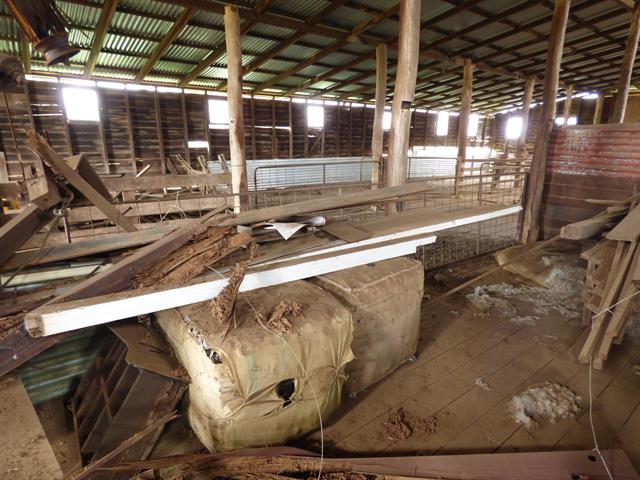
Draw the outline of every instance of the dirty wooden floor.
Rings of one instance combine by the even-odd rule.
[[[424,302],[423,307],[420,343],[416,360],[405,364],[386,379],[346,402],[338,413],[328,421],[324,432],[325,454],[334,456],[357,455],[438,454],[585,449],[593,448],[588,411],[588,389],[589,367],[576,362],[576,354],[586,335],[577,320],[568,320],[555,311],[540,317],[535,327],[516,325],[497,310],[483,315],[464,297],[468,290],[439,302]],[[640,362],[639,338],[626,337],[622,345],[615,345],[603,371],[593,371],[594,418],[600,448],[623,448],[640,471],[640,376],[631,368]],[[567,386],[582,397],[582,410],[576,419],[544,424],[530,432],[514,422],[506,411],[506,405],[512,397],[531,385],[545,381],[553,381]],[[390,438],[383,425],[389,413],[399,407],[418,417],[437,416],[437,427],[432,434],[414,434],[402,441]],[[516,286],[522,282],[520,278],[507,272],[502,272],[484,283],[507,282]],[[318,451],[320,435],[316,431],[301,442],[302,446]],[[427,292],[433,296],[448,289],[443,284],[432,280],[427,282]],[[532,315],[534,307],[530,303],[514,302],[520,316]],[[475,385],[480,376],[491,389]],[[455,268],[463,270],[475,266],[469,262]]]

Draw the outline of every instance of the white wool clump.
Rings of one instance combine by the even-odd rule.
[[[519,316],[511,318],[510,321],[515,324],[520,326],[535,327],[537,324],[538,317],[537,317],[529,315],[527,316]]]
[[[547,420],[553,423],[560,419],[569,419],[574,418],[580,410],[581,397],[568,388],[557,383],[547,382],[540,384],[532,385],[519,395],[513,397],[506,408],[516,423],[524,425],[528,429],[536,428],[541,420]]]

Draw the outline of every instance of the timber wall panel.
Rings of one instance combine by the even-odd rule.
[[[191,165],[199,170],[197,155],[206,155],[215,161],[220,153],[229,159],[228,128],[210,128],[207,101],[213,96],[190,93],[158,92],[160,130],[156,116],[156,93],[143,90],[125,90],[98,88],[101,122],[66,121],[60,104],[62,84],[43,82],[28,82],[24,93],[7,93],[8,105],[17,143],[24,162],[34,161],[35,157],[25,145],[26,132],[33,122],[35,128],[47,138],[55,150],[64,156],[83,153],[100,173],[133,175],[149,164],[149,175],[162,174],[162,150],[166,159],[188,154]],[[329,157],[370,155],[374,109],[357,104],[325,105],[325,129],[307,129],[307,104],[302,101],[279,100],[257,97],[244,99],[245,146],[248,159]],[[439,145],[456,146],[457,118],[451,115],[447,137],[436,137],[436,114],[416,111],[412,113],[410,146]],[[13,138],[10,132],[7,108],[0,108],[0,151],[6,154],[11,179],[18,180],[22,176]],[[187,148],[186,141],[208,141],[210,148]],[[385,130],[384,143],[386,149],[389,133]],[[491,137],[484,128],[487,143]],[[105,166],[105,149],[109,168]]]

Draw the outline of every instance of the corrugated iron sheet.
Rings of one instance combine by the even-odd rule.
[[[106,328],[88,328],[68,337],[53,347],[34,358],[18,369],[18,373],[33,403],[38,404],[54,398],[66,396],[72,393],[80,378],[90,366],[106,335]]]
[[[600,207],[585,203],[586,198],[607,199],[622,199],[632,194],[640,179],[640,124],[624,124],[620,125],[577,126],[573,127],[556,127],[553,131],[549,148],[545,192],[543,200],[543,214],[544,236],[549,237],[558,232],[559,228],[567,223],[582,220],[600,211]]]

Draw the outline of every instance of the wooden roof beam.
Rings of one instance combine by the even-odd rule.
[[[205,57],[179,84],[179,86],[184,87],[186,86],[194,80],[206,69],[216,62],[226,50],[225,42],[220,42],[220,44],[208,54]],[[247,33],[256,25],[257,21],[244,21],[239,32],[241,38]],[[257,12],[262,13],[266,10],[269,5],[273,0],[262,0],[255,8]]]
[[[84,73],[85,77],[90,77],[92,75],[106,35],[119,2],[119,0],[105,0],[98,23],[95,30],[94,37],[89,57],[85,66]]]
[[[281,80],[307,67],[312,65],[318,60],[336,51],[341,48],[349,42],[349,38],[354,37],[358,37],[368,29],[376,25],[385,19],[397,12],[400,6],[399,2],[379,14],[366,21],[361,23],[354,28],[342,38],[321,50],[296,66],[282,72],[271,79],[259,85],[254,92],[259,92],[276,84]]]
[[[189,21],[195,14],[196,10],[192,8],[185,8],[176,20],[167,34],[163,37],[154,50],[151,56],[137,74],[135,78],[136,81],[140,81],[145,78],[148,73],[151,72],[154,66],[185,27]]]

